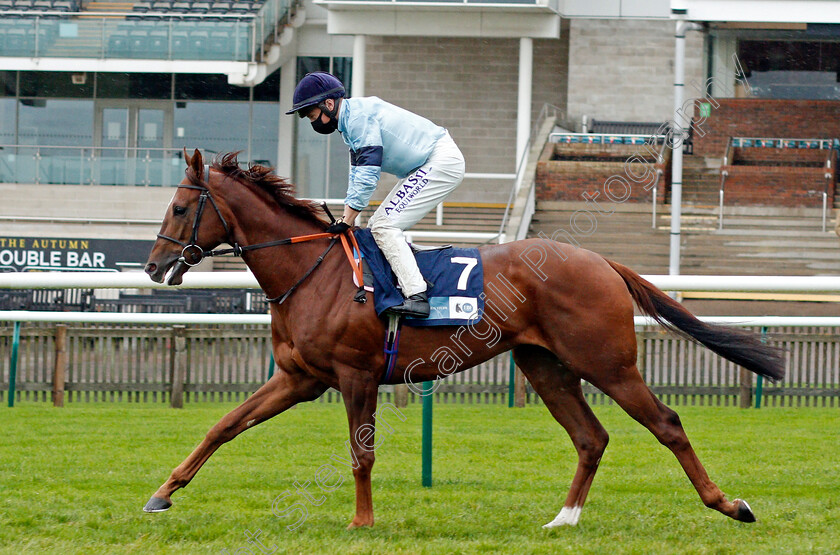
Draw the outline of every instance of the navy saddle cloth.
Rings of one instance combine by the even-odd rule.
[[[483,264],[477,248],[447,248],[416,252],[416,260],[423,277],[432,284],[427,290],[431,311],[428,319],[404,318],[405,324],[412,326],[430,326],[470,324],[480,321],[484,311],[483,288]],[[375,242],[369,229],[356,229],[354,233],[363,257],[373,274],[374,298],[374,307],[378,316],[391,307],[401,304],[404,298],[397,286],[396,278],[383,254]],[[372,284],[365,283],[366,287]]]

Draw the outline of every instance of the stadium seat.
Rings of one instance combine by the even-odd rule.
[[[53,4],[53,8],[55,11],[66,12],[72,12],[76,10],[76,7],[74,3],[68,0],[56,0]]]
[[[143,53],[147,51],[149,32],[144,29],[135,29],[129,32],[129,39],[130,51],[133,56],[142,56]]]
[[[218,14],[224,14],[229,13],[231,6],[231,2],[213,2],[210,8],[209,13]]]
[[[190,58],[201,59],[206,58],[206,49],[208,44],[209,34],[206,30],[197,29],[191,32],[189,36],[189,43],[186,51],[189,55]]]
[[[186,59],[190,58],[189,48],[190,44],[188,32],[184,30],[173,30],[171,39],[172,47],[171,57],[174,59]]]
[[[169,11],[170,13],[183,14],[190,12],[191,5],[189,2],[185,2],[175,1],[172,5]]]
[[[168,57],[169,41],[168,32],[163,30],[152,30],[148,35],[147,51],[149,58],[158,59],[164,59]]]
[[[114,31],[109,38],[108,47],[108,55],[117,58],[128,57],[130,53],[130,47],[128,37],[128,32],[123,30]]]
[[[29,55],[34,48],[34,37],[28,34],[24,28],[12,28],[6,30],[6,38],[3,51],[6,55],[16,56]]]
[[[209,36],[209,53],[212,58],[225,58],[231,50],[233,45],[229,33],[226,31],[212,31]]]

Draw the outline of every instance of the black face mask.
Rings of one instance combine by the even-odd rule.
[[[318,133],[327,135],[337,131],[338,121],[337,115],[338,107],[337,104],[334,109],[331,111],[327,108],[326,103],[322,102],[317,106],[321,109],[321,114],[319,114],[318,118],[311,122],[313,129]],[[329,120],[326,124],[322,122],[321,115],[326,114]]]
[[[318,133],[326,135],[330,134],[336,131],[338,123],[337,119],[333,118],[329,119],[328,123],[323,123],[319,115],[319,117],[311,122],[312,128]]]

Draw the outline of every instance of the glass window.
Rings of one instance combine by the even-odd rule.
[[[279,102],[280,70],[278,69],[264,80],[261,84],[257,85],[254,89],[253,100],[258,101]]]
[[[16,84],[17,78],[17,71],[0,71],[0,97],[10,96],[12,97],[16,96],[16,92],[17,88]]]
[[[315,198],[344,198],[346,194],[349,163],[349,156],[347,147],[339,134],[321,135],[313,131],[309,121],[305,119],[295,118],[297,124],[295,156],[295,173],[294,180],[303,195]],[[297,78],[299,80],[308,73],[315,71],[330,71],[348,87],[352,76],[352,58],[344,57],[298,57]]]
[[[289,117],[280,114],[279,103],[270,103],[254,102],[253,107],[253,122],[251,146],[251,160],[258,164],[275,167],[276,165],[278,149],[279,117]]]
[[[97,73],[96,94],[97,98],[140,99],[172,99],[172,75],[161,73],[144,73],[140,74],[118,73]]]
[[[0,144],[11,145],[16,143],[15,131],[16,125],[16,100],[13,98],[2,98],[0,101]]]
[[[750,88],[755,96],[767,98],[798,99],[840,99],[840,43],[823,41],[769,40],[740,40],[738,46],[738,56],[749,79]]]
[[[92,102],[81,100],[57,100],[51,99],[33,100],[21,99],[19,109],[19,144],[32,145],[65,146],[84,146],[93,144],[93,135],[94,107]]]
[[[94,89],[94,77],[92,73],[78,72],[80,73],[62,72],[20,71],[20,96],[26,96],[76,98],[92,98]]]
[[[227,75],[177,74],[175,84],[175,99],[180,100],[249,100],[249,88],[236,86],[228,84]]]
[[[243,151],[241,158],[245,160],[248,143],[249,106],[247,102],[233,102],[229,103],[213,102],[177,102],[174,117],[174,134],[172,146],[179,149],[185,147],[189,150],[200,147],[210,153]],[[275,131],[274,138],[278,137]]]

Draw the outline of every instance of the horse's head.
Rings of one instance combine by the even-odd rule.
[[[204,258],[204,251],[209,250],[228,240],[230,234],[230,230],[219,206],[211,195],[212,179],[209,169],[204,163],[201,153],[196,149],[192,158],[184,151],[187,164],[186,177],[179,185],[169,205],[156,241],[149,256],[145,269],[153,281],[161,283],[171,268],[168,285],[177,285],[182,283],[182,275]]]

